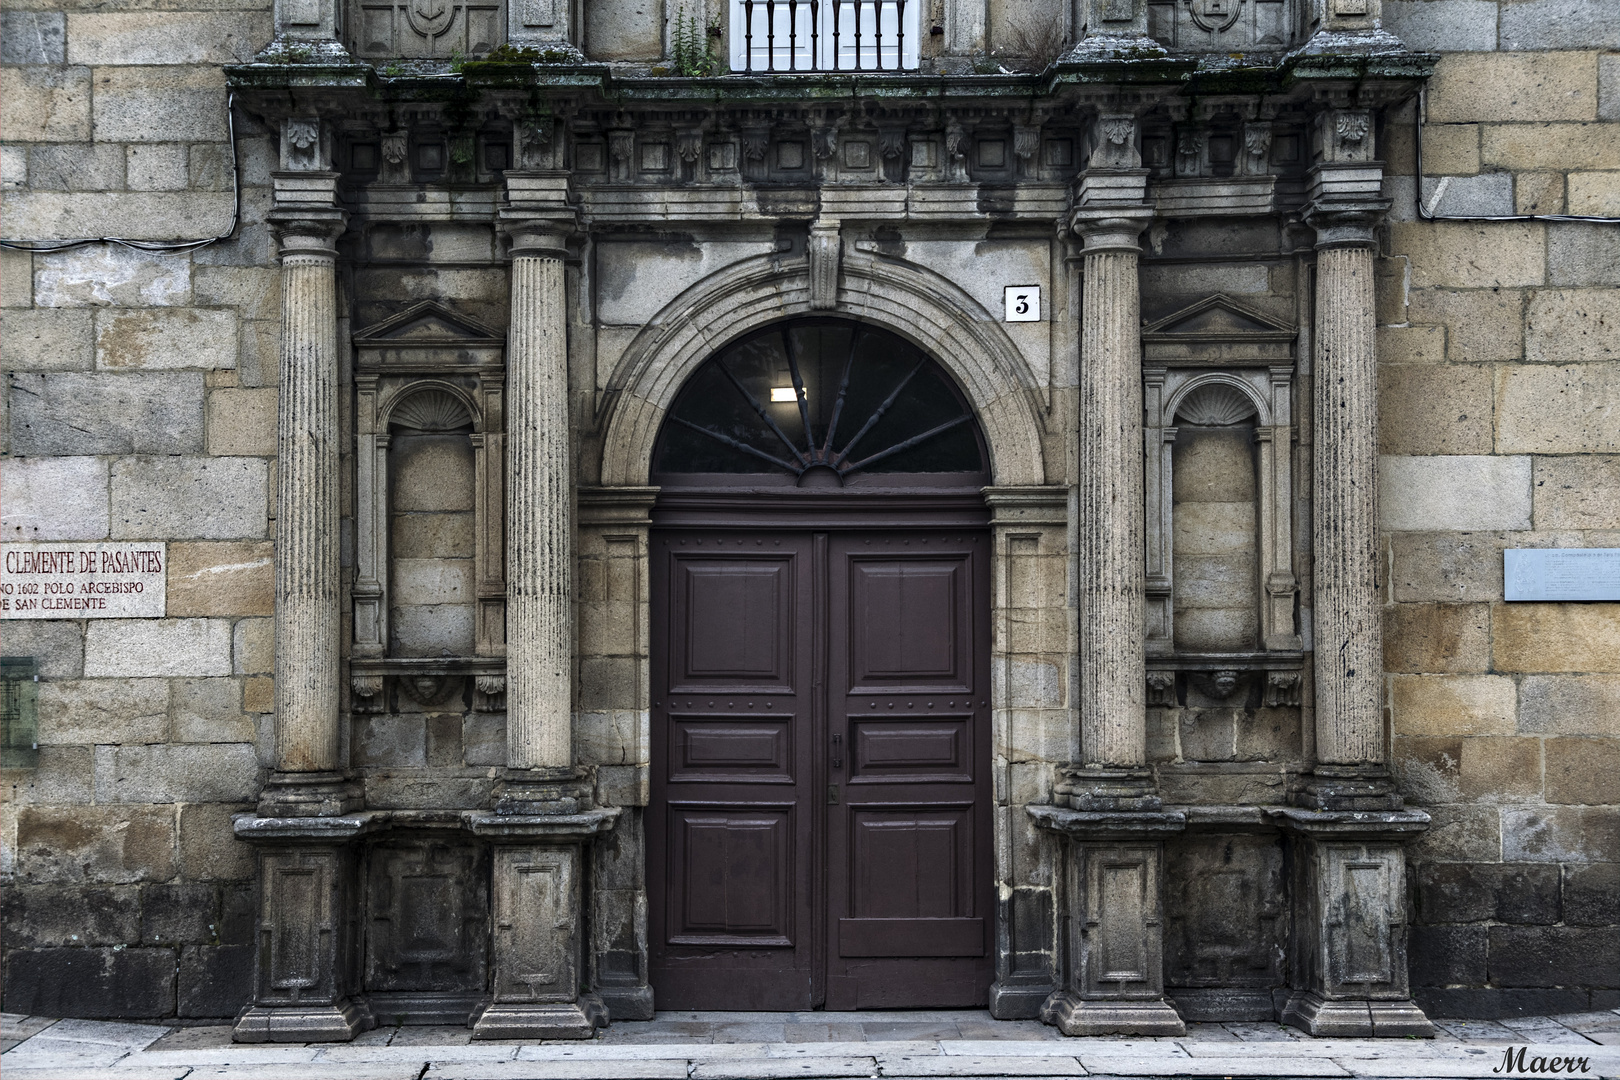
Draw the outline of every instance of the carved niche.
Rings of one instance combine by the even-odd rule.
[[[1210,705],[1239,705],[1245,700],[1270,707],[1297,703],[1302,640],[1294,623],[1298,584],[1293,565],[1293,393],[1295,329],[1217,294],[1145,327],[1143,331],[1145,432],[1148,692],[1150,705],[1176,705],[1176,672],[1184,672],[1196,697]]]
[[[356,333],[356,575],[353,589],[352,708],[359,713],[394,711],[402,703],[427,709],[459,707],[458,699],[470,699],[478,709],[499,709],[504,692],[505,616],[504,535],[504,336],[429,300]]]

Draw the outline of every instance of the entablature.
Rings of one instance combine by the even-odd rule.
[[[1071,186],[1096,155],[1103,120],[1132,119],[1132,155],[1147,172],[1147,200],[1160,217],[1245,216],[1295,211],[1309,198],[1308,174],[1316,164],[1340,160],[1320,117],[1351,112],[1367,118],[1349,127],[1367,133],[1353,153],[1373,163],[1374,112],[1413,94],[1432,68],[1432,56],[1401,54],[1273,57],[1249,66],[1172,56],[1056,63],[1039,75],[881,75],[798,78],[759,76],[691,79],[624,77],[600,65],[472,64],[460,75],[388,77],[369,65],[251,64],[226,69],[239,102],[277,127],[318,123],[320,166],[337,173],[347,207],[374,219],[487,220],[499,209],[506,172],[542,170],[567,177],[569,197],[586,221],[735,220],[828,216],[841,219],[930,220],[1058,217],[1072,199]]]

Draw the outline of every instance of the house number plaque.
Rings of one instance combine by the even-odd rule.
[[[1504,581],[1506,601],[1620,601],[1620,548],[1593,548],[1589,549],[1508,549],[1504,551]]]

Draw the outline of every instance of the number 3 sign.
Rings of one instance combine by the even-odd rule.
[[[1005,322],[1041,322],[1040,293],[1040,286],[1036,285],[1005,286]]]

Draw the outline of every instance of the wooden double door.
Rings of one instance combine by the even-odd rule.
[[[647,818],[650,976],[659,1009],[774,1010],[983,1006],[993,974],[993,881],[989,733],[989,536],[979,529],[830,531],[665,529],[652,533],[652,781]]]

